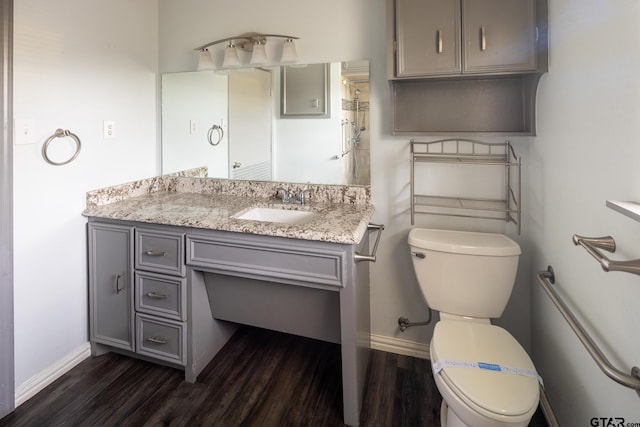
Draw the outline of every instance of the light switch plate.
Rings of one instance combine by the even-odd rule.
[[[14,122],[14,141],[16,145],[32,144],[36,143],[36,137],[35,120],[29,119],[16,119]]]

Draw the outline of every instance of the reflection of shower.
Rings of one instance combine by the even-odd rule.
[[[343,145],[341,158],[351,153],[352,178],[359,179],[359,165],[357,152],[357,148],[361,141],[361,133],[366,130],[366,108],[364,108],[360,100],[361,90],[355,86],[353,82],[349,82],[348,86],[352,95],[352,99],[346,102],[346,118],[342,120]]]

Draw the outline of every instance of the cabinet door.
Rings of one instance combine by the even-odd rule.
[[[90,341],[134,351],[133,286],[133,227],[106,224],[90,223],[88,227],[89,255],[89,289],[90,311]]]
[[[464,73],[472,73],[530,71],[536,70],[536,33],[535,0],[462,0],[463,31],[464,49]]]
[[[460,0],[396,0],[396,73],[398,77],[406,77],[426,75],[459,74],[461,70],[460,37]]]

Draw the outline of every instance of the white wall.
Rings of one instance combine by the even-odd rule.
[[[88,342],[86,243],[86,218],[82,217],[86,191],[156,174],[156,75],[158,56],[158,0],[112,0],[108,2],[93,0],[20,0],[15,2],[14,115],[16,119],[34,120],[35,144],[14,146],[14,210],[15,280],[14,284],[16,389],[30,378]],[[75,161],[65,166],[51,166],[44,161],[40,151],[44,141],[58,128],[69,129],[82,140],[82,151]],[[115,120],[115,139],[105,141],[102,137],[103,120]],[[70,143],[64,140],[55,140],[51,153],[59,161]]]
[[[530,222],[526,230],[532,241],[533,327],[534,361],[545,380],[546,390],[562,425],[590,425],[591,417],[625,417],[627,422],[640,423],[640,401],[636,393],[613,382],[599,370],[534,280],[534,273],[551,264],[557,273],[557,288],[613,363],[628,374],[632,366],[640,366],[640,341],[638,337],[640,289],[640,277],[618,272],[605,273],[583,249],[572,244],[571,237],[574,233],[590,236],[613,235],[618,248],[612,259],[640,259],[640,224],[604,206],[606,199],[640,200],[640,80],[640,4],[636,1],[550,0],[550,51],[551,72],[542,79],[538,94],[538,137],[532,140],[529,162],[531,166]]]

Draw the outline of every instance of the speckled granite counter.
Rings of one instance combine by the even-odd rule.
[[[361,187],[326,185],[312,185],[266,182],[205,179],[181,176],[168,177],[157,177],[94,191],[87,193],[87,207],[82,214],[87,217],[112,219],[205,229],[351,244],[358,243],[363,237],[374,210],[370,202],[369,187]],[[319,216],[304,224],[289,224],[237,219],[232,216],[253,207],[273,207],[317,212]],[[309,201],[306,205],[284,204],[275,197],[277,187],[284,187],[297,193],[306,186],[310,191]]]

